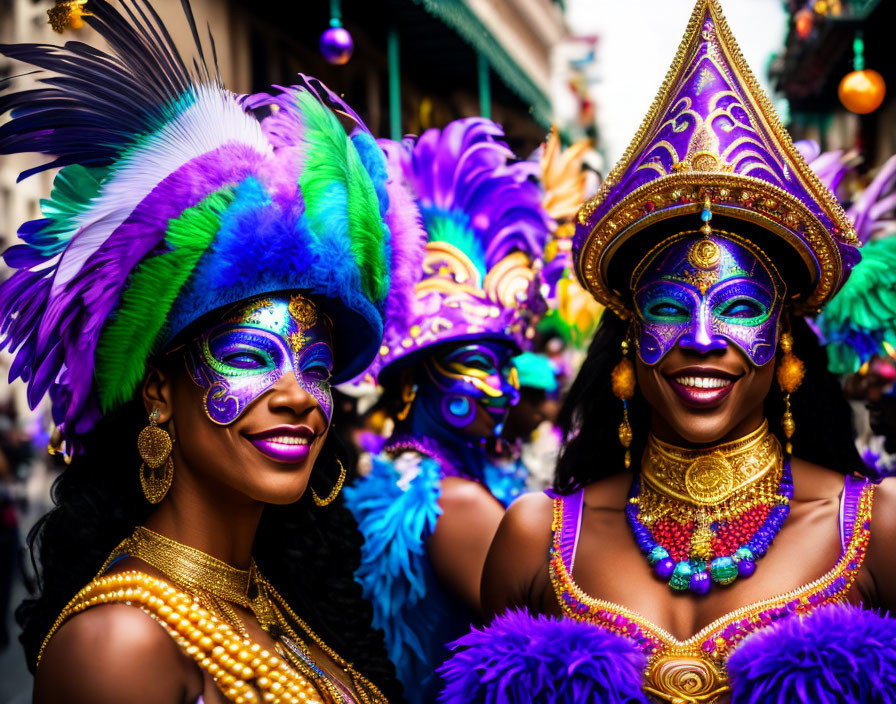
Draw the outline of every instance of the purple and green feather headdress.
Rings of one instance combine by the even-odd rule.
[[[282,290],[303,290],[333,321],[337,382],[354,376],[368,365],[380,346],[390,253],[385,158],[359,117],[318,81],[300,75],[299,85],[273,88],[272,94],[240,96],[226,90],[207,64],[188,3],[183,4],[199,56],[188,69],[152,7],[144,0],[124,0],[121,12],[104,0],[92,0],[87,21],[108,43],[108,53],[73,40],[63,47],[31,44],[0,45],[0,53],[41,69],[39,87],[0,96],[0,112],[13,118],[0,127],[0,154],[37,152],[56,158],[21,174],[20,179],[42,170],[60,167],[50,198],[41,202],[42,218],[23,224],[18,233],[22,242],[9,248],[3,257],[15,273],[0,286],[0,328],[3,343],[15,356],[9,377],[24,379],[32,407],[49,392],[54,419],[70,442],[91,428],[99,417],[133,397],[150,359],[205,313],[245,298]],[[348,135],[339,118],[354,124]]]
[[[369,371],[375,377],[399,368],[436,344],[458,340],[502,339],[521,346],[534,317],[543,312],[538,267],[552,223],[541,203],[543,195],[536,163],[517,161],[503,140],[503,129],[491,120],[476,117],[457,120],[442,129],[429,129],[419,137],[406,137],[401,143],[379,139],[388,161],[390,195],[396,202],[395,217],[401,219],[400,234],[402,244],[394,248],[392,262],[393,280],[386,306],[385,333],[380,353]]]
[[[752,241],[775,261],[786,280],[788,295],[797,313],[815,313],[835,295],[860,257],[855,229],[829,188],[822,183],[793,144],[743,58],[723,16],[718,0],[698,0],[684,37],[660,91],[627,151],[605,180],[596,196],[584,204],[578,215],[574,247],[578,278],[596,299],[627,319],[632,313],[628,277],[639,258],[668,235],[700,228],[699,216],[707,198],[711,201],[712,227],[733,232]]]

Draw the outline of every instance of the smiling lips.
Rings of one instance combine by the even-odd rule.
[[[711,407],[722,401],[731,391],[739,376],[717,369],[692,367],[679,370],[664,376],[670,385],[686,405],[694,407]]]
[[[286,463],[299,463],[305,460],[310,452],[310,446],[315,437],[315,433],[307,426],[298,426],[282,425],[258,433],[245,435],[251,444],[263,454],[276,461]]]

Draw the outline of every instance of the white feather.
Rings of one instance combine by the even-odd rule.
[[[261,128],[259,122],[240,107],[232,93],[209,84],[195,87],[195,102],[124,156],[87,210],[72,220],[78,231],[60,259],[53,286],[54,293],[75,277],[91,255],[97,251],[134,210],[165,178],[190,161],[229,143],[242,143],[265,155],[273,151]]]

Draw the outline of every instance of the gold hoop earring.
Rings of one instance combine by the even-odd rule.
[[[614,367],[611,377],[613,394],[623,402],[623,420],[618,429],[618,435],[620,442],[625,449],[625,469],[631,468],[631,451],[630,447],[633,439],[633,432],[630,424],[628,412],[628,402],[634,395],[636,381],[634,365],[628,357],[629,346],[627,337],[621,343],[622,360]]]
[[[793,344],[793,338],[790,332],[783,332],[779,339],[779,345],[783,353],[779,361],[776,374],[779,385],[784,394],[785,409],[781,423],[782,429],[786,438],[785,452],[789,455],[793,454],[791,439],[795,431],[795,422],[791,410],[790,395],[800,387],[805,375],[805,364],[792,352]]]
[[[160,413],[158,408],[154,408],[149,417],[149,425],[142,429],[138,437],[137,443],[138,451],[143,461],[139,470],[140,482],[145,497],[150,504],[157,504],[163,499],[170,487],[173,479],[174,467],[171,455],[173,445],[172,436],[157,424]]]
[[[340,468],[340,473],[336,483],[330,493],[325,499],[321,499],[314,490],[312,487],[311,491],[313,500],[316,506],[321,507],[327,506],[335,500],[342,488],[347,474],[342,462],[337,457],[337,462]]]

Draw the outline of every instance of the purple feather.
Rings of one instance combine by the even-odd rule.
[[[732,704],[789,704],[793,702],[811,702],[815,704],[896,704],[896,621],[874,612],[851,606],[840,605],[821,608],[802,618],[793,617],[761,630],[743,641],[728,660],[727,666],[731,679],[733,696]]]
[[[533,617],[523,611],[509,611],[481,630],[475,629],[449,646],[456,652],[438,670],[446,684],[438,699],[445,704],[475,703],[502,704],[529,702],[536,704],[565,704],[571,702],[611,704],[647,704],[641,689],[642,672],[646,664],[645,658],[632,641],[585,623],[543,616]]]

